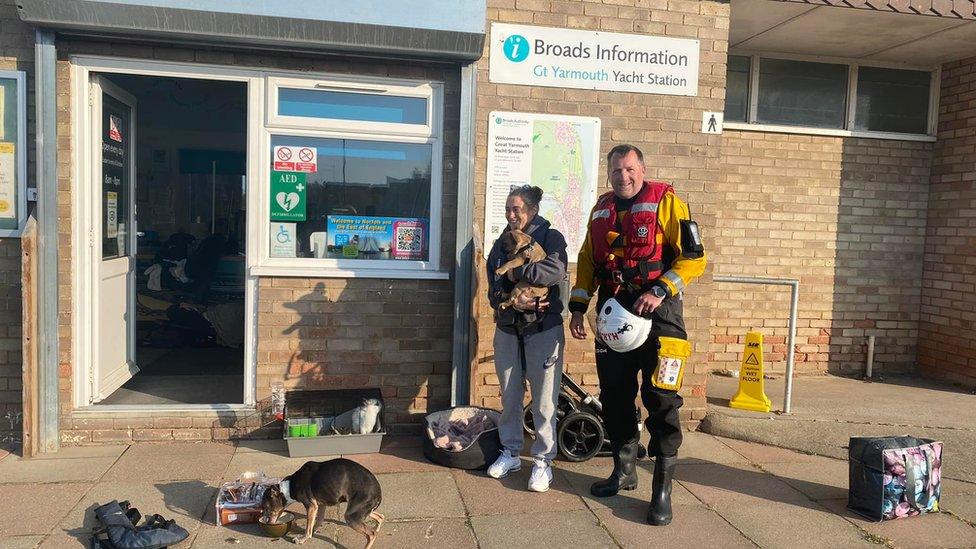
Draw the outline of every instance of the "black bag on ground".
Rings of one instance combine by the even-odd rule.
[[[188,532],[171,520],[167,520],[159,515],[147,515],[145,525],[136,527],[135,522],[139,521],[137,509],[129,508],[128,502],[113,501],[98,507],[94,511],[98,524],[91,541],[91,549],[161,549],[179,543],[188,537]]]
[[[942,455],[942,442],[908,436],[888,437],[852,437],[849,442],[849,509],[872,520],[878,521],[909,517],[929,512],[938,512],[939,508]]]
[[[491,409],[468,406],[463,406],[432,413],[425,417],[425,430],[423,448],[424,455],[431,461],[443,466],[469,470],[485,468],[497,459],[501,451],[502,447],[497,427],[500,421],[500,412]],[[447,449],[436,446],[434,442],[435,437],[432,426],[438,423],[443,424],[454,421],[468,420],[483,412],[495,424],[492,428],[484,430],[465,446],[458,449]]]

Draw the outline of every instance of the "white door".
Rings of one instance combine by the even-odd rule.
[[[92,188],[93,208],[91,242],[94,268],[93,325],[94,354],[90,379],[92,402],[98,402],[110,395],[138,372],[135,354],[135,269],[136,265],[135,188],[135,98],[102,77],[93,75],[91,82],[91,118],[93,129]]]

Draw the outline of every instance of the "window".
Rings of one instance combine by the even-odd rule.
[[[432,148],[430,144],[403,143],[349,139],[272,136],[272,151],[284,146],[295,148],[314,148],[317,153],[317,170],[302,177],[306,215],[295,223],[296,244],[294,257],[374,260],[381,259],[400,259],[427,260],[429,252],[426,235],[430,212]]]
[[[809,128],[811,133],[826,133],[830,135],[848,135],[852,132],[873,132],[925,136],[930,140],[930,104],[937,99],[932,97],[933,71],[884,68],[863,65],[739,55],[730,55],[728,59],[725,121],[731,123],[741,123],[771,126],[770,131],[790,131],[790,127]]]
[[[726,98],[724,120],[728,122],[746,122],[749,108],[749,88],[750,58],[746,56],[729,56],[728,63]]]
[[[440,122],[441,92],[440,84],[372,80],[367,83],[273,78],[269,81],[268,167],[270,174],[266,265],[297,268],[305,275],[340,273],[344,276],[380,271],[386,276],[410,276],[409,272],[439,270],[441,162]]]
[[[834,128],[843,129],[845,124],[848,66],[842,65],[775,59],[761,59],[760,66],[757,121],[761,123]]]
[[[278,109],[279,115],[333,119],[416,124],[427,125],[427,99],[419,97],[406,97],[391,95],[379,95],[322,90],[280,88]]]
[[[930,73],[922,71],[904,70],[870,67],[860,67],[858,72],[855,129],[873,131],[922,134],[927,132]]]

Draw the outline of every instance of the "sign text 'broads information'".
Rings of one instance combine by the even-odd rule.
[[[700,45],[698,40],[492,23],[489,77],[491,82],[541,86],[692,96],[697,96]]]

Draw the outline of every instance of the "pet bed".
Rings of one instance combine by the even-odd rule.
[[[497,458],[502,449],[497,426],[500,421],[500,413],[494,410],[477,407],[463,406],[428,414],[425,419],[424,454],[430,461],[443,466],[468,470],[485,468]],[[444,425],[454,422],[465,422],[483,414],[493,421],[494,426],[475,435],[465,446],[450,448],[441,448],[435,445],[435,425]]]

